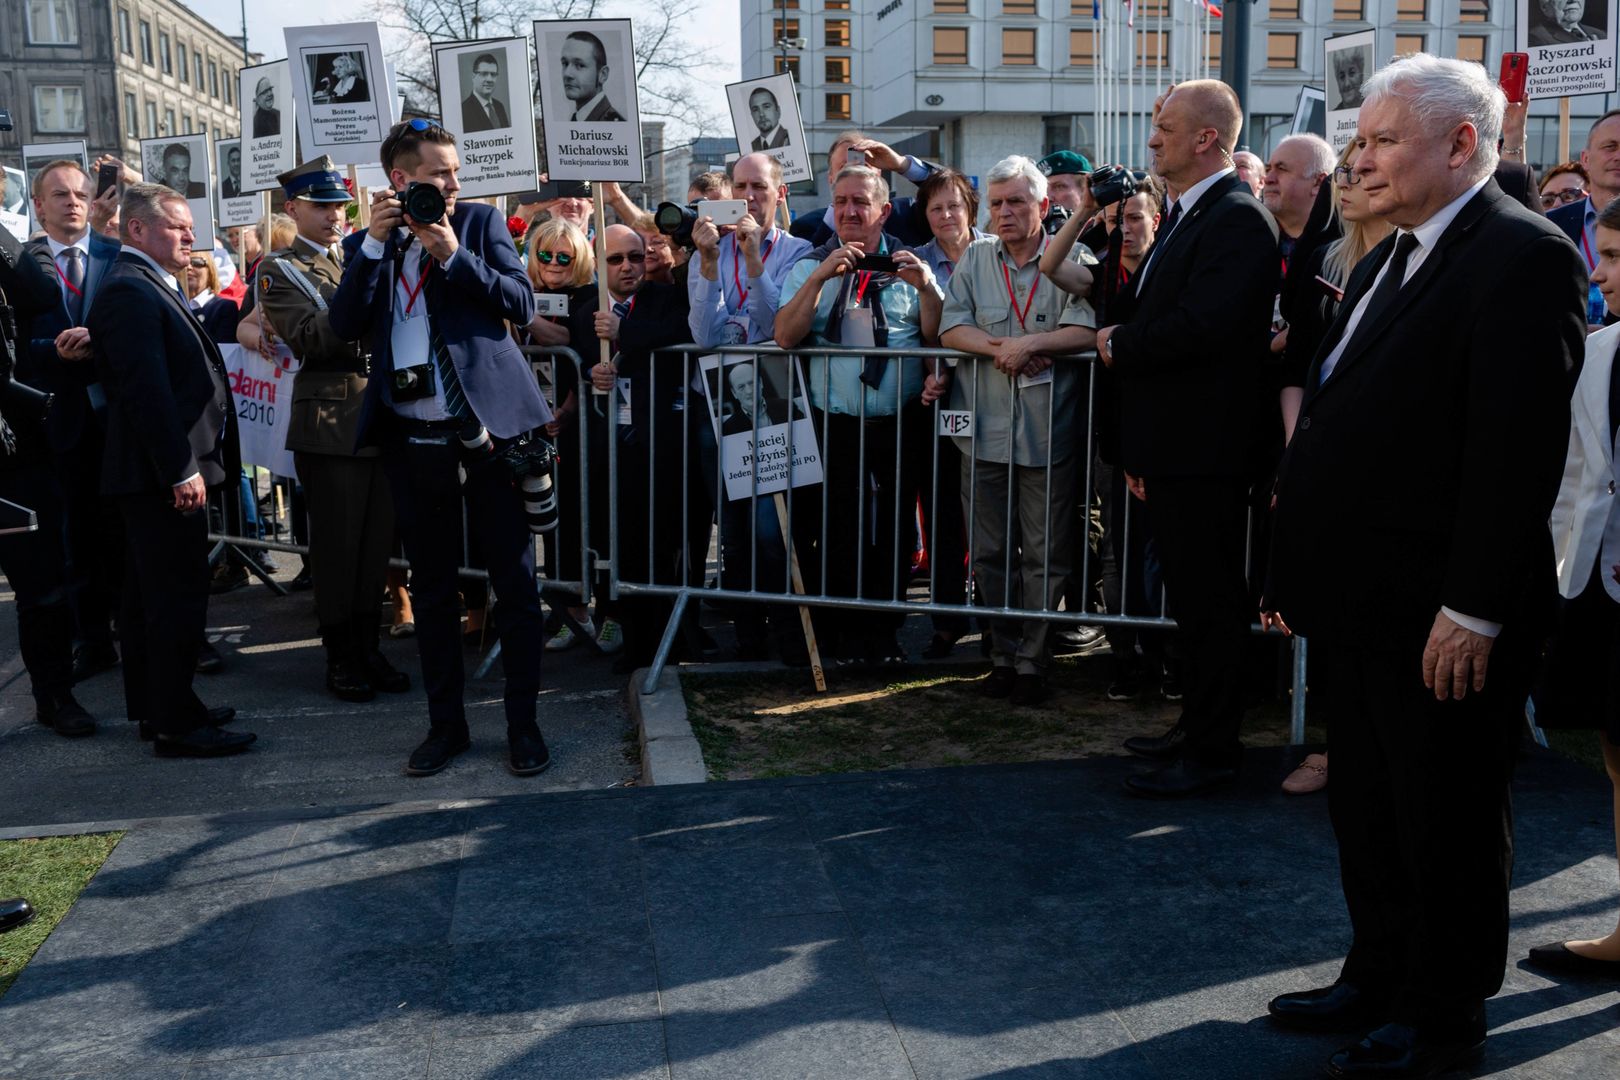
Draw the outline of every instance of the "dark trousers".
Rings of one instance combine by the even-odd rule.
[[[961,455],[950,437],[932,439],[920,461],[921,469],[918,480],[923,527],[927,539],[933,602],[960,606],[968,602],[967,582],[970,573],[966,563],[967,539],[962,497]],[[958,615],[935,615],[931,618],[934,632],[959,636],[969,632],[969,619]]]
[[[1098,460],[1095,467],[1101,506],[1105,548],[1102,581],[1107,612],[1150,618],[1161,614],[1160,596],[1148,587],[1149,533],[1147,507],[1128,492],[1124,469]],[[1112,625],[1107,631],[1115,666],[1123,674],[1134,672],[1142,661],[1155,674],[1163,668],[1165,659],[1164,633]],[[1138,645],[1142,654],[1140,662],[1137,656]]]
[[[458,475],[458,448],[453,434],[394,438],[384,448],[382,460],[392,493],[395,515],[411,570],[416,635],[432,730],[453,733],[466,730],[463,652],[460,625],[458,566],[463,550],[463,503],[467,527],[484,559],[496,599],[492,620],[502,648],[506,717],[510,729],[534,724],[542,655],[542,621],[531,540],[519,495],[502,466],[488,461],[474,464],[463,488]]]
[[[183,514],[174,509],[172,494],[120,496],[119,503],[125,525],[127,554],[120,620],[125,697],[130,719],[149,725],[157,733],[181,734],[200,726],[206,713],[191,687],[206,627],[209,578],[206,510]]]
[[[393,504],[379,458],[297,453],[294,461],[306,495],[310,524],[310,553],[308,558],[318,620],[324,632],[365,619],[377,625],[394,527]]]
[[[122,517],[117,507],[100,493],[104,438],[99,428],[87,422],[84,436],[72,449],[58,455],[57,467],[62,489],[68,557],[68,578],[79,640],[93,644],[111,644],[113,615],[119,608],[124,558]]]
[[[1507,630],[1492,651],[1486,688],[1459,701],[1439,702],[1423,684],[1419,651],[1385,652],[1311,639],[1311,709],[1331,730],[1333,775],[1329,790],[1331,816],[1340,849],[1342,884],[1355,936],[1340,978],[1362,989],[1395,994],[1394,1019],[1422,1026],[1459,1025],[1502,985],[1508,937],[1508,894],[1512,863],[1510,783],[1513,745],[1529,689],[1532,656]]]
[[[1234,477],[1154,477],[1145,479],[1148,520],[1163,573],[1170,614],[1177,620],[1183,653],[1184,704],[1180,724],[1186,733],[1184,756],[1209,764],[1236,765],[1241,752],[1239,737],[1243,712],[1243,667],[1249,628],[1256,614],[1249,601],[1245,576],[1246,482]]]
[[[0,537],[0,567],[15,594],[19,634],[19,648],[37,701],[47,703],[50,698],[71,692],[72,624],[65,585],[65,563],[63,558],[61,497],[51,470],[41,462],[24,460],[0,463],[0,497],[35,512],[38,530]]]

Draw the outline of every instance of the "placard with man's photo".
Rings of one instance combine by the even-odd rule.
[[[28,220],[26,236],[43,227],[34,215],[31,195],[34,183],[40,172],[51,162],[62,160],[73,161],[88,172],[88,155],[85,141],[81,139],[41,143],[24,144],[22,148],[23,182],[19,187],[20,210]],[[8,183],[7,204],[13,202]]]
[[[760,78],[727,84],[726,91],[740,153],[765,152],[775,157],[782,166],[784,183],[791,183],[813,178],[808,144],[805,138],[796,87],[791,72],[784,72]]]
[[[1326,137],[1336,153],[1340,152],[1354,139],[1364,98],[1363,86],[1376,70],[1375,53],[1376,31],[1369,30],[1329,37],[1324,43],[1326,77],[1325,96],[1326,120]]]
[[[374,22],[289,27],[284,31],[294,95],[297,104],[297,128],[304,159],[326,154],[339,164],[359,164],[376,160],[379,145],[394,121],[394,101],[389,89],[378,25]]]
[[[536,20],[533,25],[540,76],[538,80],[549,179],[639,182],[645,178],[637,92],[635,54],[631,23],[628,19],[591,20]]]
[[[27,192],[28,186],[25,173],[20,169],[0,165],[0,227],[11,233],[18,241],[27,241],[31,231],[29,222],[31,205]]]
[[[217,180],[217,223],[223,228],[252,225],[261,217],[262,199],[259,195],[243,195],[242,190],[242,158],[240,138],[215,140],[215,173]]]
[[[1614,32],[1617,15],[1617,0],[1516,0],[1516,49],[1529,54],[1526,90],[1531,99],[1614,92],[1617,88],[1615,64],[1616,52]]]
[[[239,101],[242,112],[241,145],[242,159],[241,194],[254,194],[279,187],[278,176],[296,167],[295,123],[289,60],[283,59],[269,63],[242,68],[239,75]]]
[[[802,368],[796,357],[716,354],[699,357],[700,372],[707,390],[706,401],[720,451],[727,498],[735,500],[821,483],[823,476],[815,427],[810,419]],[[793,456],[791,484],[787,462],[790,430]]]
[[[527,38],[505,38],[435,44],[433,50],[443,123],[458,138],[462,168],[458,176],[463,197],[521,193],[535,188],[537,165]]]
[[[141,171],[145,181],[164,184],[185,197],[193,217],[194,250],[212,250],[214,239],[214,216],[208,138],[202,132],[140,140]]]

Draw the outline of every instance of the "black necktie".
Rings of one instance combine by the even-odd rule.
[[[462,420],[471,418],[473,414],[467,402],[463,387],[446,343],[438,327],[438,321],[428,314],[428,322],[430,347],[443,389],[446,413],[453,419]],[[419,259],[419,288],[424,291],[424,305],[427,281],[432,265],[432,258],[424,248]]]
[[[1172,206],[1168,215],[1164,226],[1158,233],[1153,248],[1149,254],[1147,263],[1141,268],[1137,276],[1136,291],[1139,295],[1147,272],[1154,264],[1159,250],[1167,241],[1179,219],[1182,211],[1182,202],[1179,198]]]
[[[76,247],[68,247],[62,251],[62,256],[66,261],[63,280],[70,286],[67,297],[67,302],[70,315],[75,325],[82,323],[83,311],[83,292],[85,276],[81,250]]]
[[[1350,339],[1340,354],[1340,362],[1355,348],[1358,340],[1375,331],[1379,326],[1403,285],[1409,256],[1420,245],[1414,233],[1404,232],[1399,235],[1394,250],[1383,277],[1374,291]]]

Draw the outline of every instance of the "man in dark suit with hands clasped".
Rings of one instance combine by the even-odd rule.
[[[1359,118],[1355,175],[1374,213],[1396,227],[1351,276],[1336,318],[1309,369],[1298,422],[1280,470],[1263,623],[1278,622],[1310,639],[1311,708],[1332,733],[1330,804],[1353,939],[1334,985],[1272,1000],[1271,1015],[1283,1026],[1368,1033],[1333,1056],[1326,1071],[1333,1077],[1428,1077],[1469,1061],[1485,1041],[1484,1002],[1501,988],[1506,958],[1512,842],[1509,780],[1556,570],[1547,521],[1559,486],[1569,431],[1568,371],[1583,349],[1587,281],[1580,256],[1555,225],[1506,197],[1492,180],[1505,97],[1478,65],[1415,53],[1389,64],[1368,82]]]
[[[1191,796],[1228,782],[1238,774],[1243,703],[1243,655],[1252,614],[1245,577],[1246,493],[1258,414],[1260,358],[1265,357],[1278,274],[1276,224],[1235,173],[1231,157],[1242,123],[1234,91],[1216,80],[1199,80],[1173,86],[1158,112],[1149,141],[1155,171],[1179,192],[1147,260],[1131,282],[1137,293],[1132,321],[1098,331],[1097,352],[1117,377],[1121,406],[1120,461],[1136,498],[1144,498],[1165,581],[1168,603],[1181,631],[1186,686],[1182,717],[1164,736],[1127,739],[1131,753],[1167,763],[1158,770],[1126,780],[1133,794],[1161,797]]]
[[[176,278],[189,264],[194,238],[192,218],[184,194],[162,185],[141,183],[126,189],[121,208],[121,252],[92,302],[87,321],[88,341],[108,404],[103,490],[118,501],[125,521],[127,556],[121,620],[125,691],[129,713],[160,756],[217,756],[244,751],[256,736],[220,729],[235,710],[206,708],[190,687],[205,632],[209,580],[206,501],[207,485],[225,482],[222,445],[231,400],[222,357],[191,311]]]

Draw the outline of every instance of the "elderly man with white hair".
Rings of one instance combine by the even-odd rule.
[[[986,357],[954,376],[944,366],[928,378],[923,400],[935,401],[949,389],[952,410],[973,411],[973,432],[956,440],[962,453],[963,503],[973,530],[971,541],[974,577],[982,604],[1054,611],[1071,571],[1076,500],[1084,479],[1086,454],[1087,366],[1069,355],[1093,347],[1096,321],[1090,304],[1063,291],[1038,268],[1048,242],[1041,224],[1048,210],[1047,179],[1031,159],[1014,155],[994,165],[987,177],[989,222],[993,235],[969,244],[950,279],[940,323],[942,345]],[[1036,705],[1045,695],[1045,672],[1050,662],[1049,621],[997,621],[992,627],[992,670],[983,692],[1022,705]],[[1082,246],[1076,244],[1068,260],[1095,264]]]
[[[1299,421],[1280,471],[1270,571],[1261,618],[1310,637],[1312,708],[1334,735],[1330,804],[1354,940],[1338,979],[1331,987],[1275,998],[1269,1012],[1287,1027],[1369,1032],[1331,1057],[1327,1071],[1333,1077],[1431,1077],[1474,1058],[1486,1038],[1485,1000],[1500,990],[1506,959],[1512,843],[1509,790],[1514,744],[1531,686],[1554,567],[1547,521],[1559,484],[1569,425],[1569,372],[1582,356],[1587,283],[1579,254],[1555,226],[1505,196],[1492,179],[1506,100],[1479,65],[1419,54],[1395,61],[1369,80],[1359,118],[1354,176],[1375,213],[1396,227],[1350,277],[1338,314],[1308,371]]]

